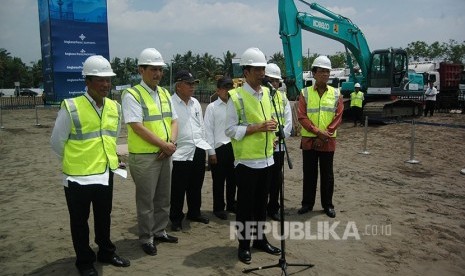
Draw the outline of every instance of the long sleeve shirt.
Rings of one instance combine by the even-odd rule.
[[[52,133],[50,141],[52,149],[58,157],[62,160],[65,144],[71,132],[71,119],[69,113],[64,105],[59,111]],[[101,174],[85,176],[69,176],[63,173],[63,186],[68,187],[68,181],[76,182],[81,185],[99,184],[104,185],[108,185],[109,177],[109,168],[107,167],[106,171]],[[98,107],[96,103],[90,96],[87,92],[85,95],[89,100],[100,116],[104,107]],[[117,170],[114,171],[114,172],[123,176],[125,175]],[[120,131],[121,125],[119,125],[117,135],[119,135]]]
[[[205,112],[204,122],[207,141],[212,148],[208,151],[208,155],[216,155],[215,149],[223,145],[231,142],[231,139],[225,134],[226,124],[226,119],[227,103],[219,98],[208,105]]]
[[[303,128],[313,133],[317,134],[321,130],[314,125],[307,115],[307,103],[304,96],[301,94],[299,98],[298,113],[298,119]],[[341,95],[338,100],[337,108],[334,117],[332,121],[328,126],[326,130],[322,129],[321,131],[326,131],[330,134],[334,133],[339,126],[342,122],[342,116],[344,108],[343,100]],[[318,151],[324,151],[328,152],[335,151],[336,145],[336,141],[335,137],[330,137],[328,141],[322,144],[322,146],[318,147]],[[317,138],[305,137],[301,137],[301,148],[304,150],[310,150],[313,148],[313,144]]]
[[[243,125],[239,124],[239,118],[234,105],[233,101],[229,98],[227,105],[226,128],[225,134],[232,139],[240,141],[245,137],[247,128],[248,125]],[[254,169],[258,169],[265,168],[274,164],[273,156],[264,159],[250,160],[245,160],[235,159],[235,166],[242,164],[246,166]],[[247,82],[241,87],[246,91],[259,100],[262,100],[263,92],[261,87],[259,91],[255,91]],[[266,141],[263,142],[266,143]]]
[[[177,147],[175,152],[173,155],[173,161],[192,161],[193,159],[196,147],[206,150],[212,149],[208,142],[207,142],[203,118],[203,114],[201,106],[197,99],[191,97],[187,104],[175,93],[172,97],[172,102],[178,116],[178,126]]]

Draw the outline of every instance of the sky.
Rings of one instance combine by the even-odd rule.
[[[195,54],[208,53],[220,59],[229,50],[239,57],[248,47],[257,47],[263,51],[267,58],[278,52],[283,52],[279,31],[278,0],[107,0],[110,58],[137,58],[142,49],[152,47],[160,51],[167,64],[177,53],[182,55],[190,50]],[[407,47],[410,42],[423,41],[430,44],[436,41],[448,43],[451,38],[460,43],[465,42],[465,0],[371,0],[321,0],[315,2],[336,13],[347,17],[363,31],[371,51],[391,47]],[[41,59],[40,44],[40,36],[37,0],[0,0],[0,48],[6,49],[12,57],[20,57],[25,64]],[[342,43],[303,30],[303,53],[331,55],[345,51]],[[325,16],[298,1],[294,0],[299,11],[306,12],[318,17],[325,18]]]

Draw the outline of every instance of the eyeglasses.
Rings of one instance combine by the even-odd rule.
[[[278,79],[270,79],[269,81],[273,83],[274,82],[278,82],[279,84],[280,80]]]

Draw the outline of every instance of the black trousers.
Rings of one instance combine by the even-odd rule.
[[[266,208],[268,192],[271,179],[271,167],[267,167],[262,169],[254,169],[240,164],[236,166],[235,171],[237,187],[237,208],[236,219],[239,224],[244,225],[248,222],[264,222],[266,219]],[[246,250],[250,249],[250,237],[251,233],[246,233],[247,227],[243,227],[243,230],[239,231],[239,247]]]
[[[270,183],[268,204],[267,207],[267,212],[269,215],[278,213],[280,206],[279,200],[279,196],[281,189],[283,181],[283,176],[282,169],[284,162],[284,157],[285,151],[281,151],[279,152],[274,152],[273,156],[274,158],[274,165],[271,166],[272,175]]]
[[[201,201],[201,191],[203,184],[205,173],[206,157],[205,150],[198,148],[197,147],[192,161],[173,161],[171,188],[171,196],[170,219],[172,223],[180,224],[184,217],[183,209],[184,205],[184,198],[186,198],[188,208],[187,217],[196,217],[200,215]]]
[[[230,142],[221,146],[215,149],[217,160],[217,164],[211,165],[211,171],[213,183],[213,211],[223,211],[225,208],[224,184],[226,181],[226,205],[229,207],[233,207],[235,204],[236,186],[234,172],[234,156],[232,146]]]
[[[302,206],[308,206],[314,208],[318,177],[318,164],[320,171],[320,187],[321,205],[323,209],[334,208],[332,200],[334,189],[334,185],[333,162],[334,152],[324,152],[312,150],[302,150],[303,160],[303,195]]]
[[[430,100],[426,100],[425,103],[426,103],[424,111],[424,116],[426,117],[428,113],[429,110],[430,116],[433,116],[435,107],[435,101]]]
[[[83,269],[90,267],[96,260],[96,256],[89,244],[89,229],[88,220],[90,213],[90,207],[92,204],[94,220],[95,243],[99,246],[98,256],[103,259],[112,257],[116,249],[115,245],[111,242],[110,237],[111,214],[112,208],[113,184],[113,173],[111,172],[108,186],[98,184],[92,185],[81,185],[75,182],[68,181],[68,187],[64,187],[65,195],[69,212],[71,232],[73,244],[77,259],[75,264],[78,268]]]
[[[351,108],[352,115],[353,117],[354,125],[356,125],[358,120],[362,125],[363,123],[363,109],[359,107],[354,106],[352,107]]]

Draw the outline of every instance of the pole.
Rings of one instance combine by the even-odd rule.
[[[36,123],[36,126],[41,126],[40,122],[39,124],[38,114],[37,105],[35,107]]]
[[[2,109],[0,105],[0,129],[4,129],[3,125],[2,114]]]
[[[173,63],[171,59],[170,66],[170,93],[172,93],[172,82],[173,84],[172,79],[172,71]]]
[[[415,122],[412,118],[411,136],[410,151],[410,160],[408,160],[405,162],[412,164],[417,164],[421,162],[419,161],[414,159],[414,150],[415,132]]]
[[[367,155],[371,154],[367,151],[367,134],[368,120],[368,116],[365,116],[364,134],[363,151],[359,152],[361,154]]]

